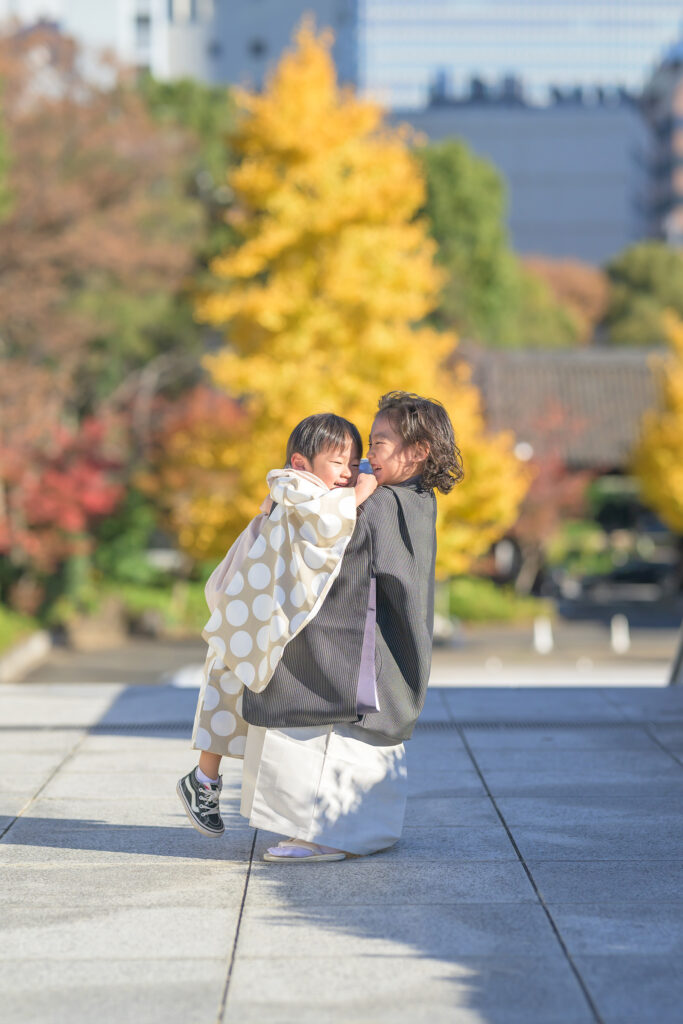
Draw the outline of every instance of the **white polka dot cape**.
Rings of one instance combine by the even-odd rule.
[[[271,679],[286,646],[316,615],[341,568],[342,558],[357,521],[354,488],[326,488],[314,474],[289,469],[271,471],[267,478],[274,506],[270,516],[262,515],[252,521],[208,580],[206,593],[211,615],[202,633],[208,647],[192,739],[193,748],[239,758],[244,754],[247,726],[241,715],[243,687],[260,693]]]

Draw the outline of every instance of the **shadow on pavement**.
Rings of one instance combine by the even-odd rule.
[[[675,692],[612,689],[608,699],[598,693],[464,692],[431,691],[423,730],[416,732],[412,787],[403,840],[387,853],[332,864],[270,865],[260,859],[274,837],[259,832],[251,865],[228,994],[227,1019],[289,1021],[315,1011],[324,1019],[360,1019],[371,1010],[374,1021],[428,1019],[478,1024],[577,1024],[602,1019],[677,1022],[681,998],[678,962],[682,919],[673,913],[681,892],[680,833],[661,831],[676,813],[673,775],[683,735],[683,702]],[[227,829],[220,841],[194,833],[180,808],[171,811],[173,782],[162,811],[157,807],[158,785],[147,797],[144,824],[97,820],[97,800],[89,816],[19,818],[3,842],[58,852],[66,865],[84,851],[145,857],[170,857],[179,862],[178,877],[207,861],[244,864],[250,860],[253,832],[239,815],[238,770],[231,766],[222,807]],[[93,736],[189,739],[198,691],[165,685],[127,687],[89,731]],[[603,738],[591,746],[577,720],[597,715]],[[641,844],[638,857],[628,856],[634,835]],[[501,725],[481,739],[486,721]],[[455,729],[455,717],[475,727]]]
[[[230,810],[222,816],[226,819],[226,834],[219,840],[206,839],[190,827],[184,814],[179,809],[177,826],[115,824],[97,817],[96,805],[91,818],[24,817],[18,820],[4,838],[4,845],[29,846],[55,852],[59,851],[77,854],[84,851],[156,857],[186,858],[196,860],[242,861],[250,855],[252,836],[246,837],[241,818],[230,823]],[[236,818],[239,801],[234,801]]]
[[[129,686],[116,697],[109,708],[90,732],[94,734],[147,736],[161,738],[187,738],[189,744],[197,702],[197,689],[192,687],[182,688],[167,684],[150,687],[143,684]]]

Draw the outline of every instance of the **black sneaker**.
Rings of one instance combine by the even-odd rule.
[[[223,834],[225,827],[219,812],[219,801],[222,784],[222,778],[214,785],[206,785],[198,781],[195,769],[177,782],[176,790],[188,817],[194,828],[203,834],[211,836],[218,836]]]

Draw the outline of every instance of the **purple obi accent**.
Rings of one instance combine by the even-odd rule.
[[[376,613],[376,581],[374,576],[371,580],[365,625],[360,667],[357,685],[357,710],[359,714],[370,713],[379,711],[375,666],[375,635]]]

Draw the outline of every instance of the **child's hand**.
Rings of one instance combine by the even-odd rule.
[[[355,486],[356,508],[371,494],[377,489],[378,484],[374,475],[364,473],[359,475],[357,484]]]

